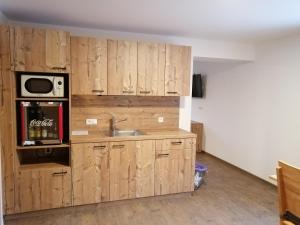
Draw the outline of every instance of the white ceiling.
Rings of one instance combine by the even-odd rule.
[[[247,42],[254,42],[263,40],[276,38],[296,33],[300,31],[300,0],[0,0],[0,11],[10,19],[23,21],[61,25],[65,25],[133,32],[181,36],[225,40]]]

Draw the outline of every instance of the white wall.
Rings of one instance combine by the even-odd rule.
[[[279,40],[269,41],[256,46],[256,59],[254,63],[241,64],[229,63],[198,63],[195,69],[199,72],[207,72],[207,93],[205,99],[197,99],[193,98],[192,119],[204,122],[205,130],[205,150],[210,153],[258,176],[269,181],[268,175],[274,174],[277,161],[281,159],[300,167],[300,60],[300,33],[299,35]]]
[[[56,26],[52,25],[36,24],[32,24],[24,23],[16,21],[10,21],[11,24],[20,24],[25,26],[50,27],[62,29],[69,31],[74,35],[78,35],[81,36],[85,35],[98,37],[111,38],[115,39],[119,38],[132,40],[140,40],[171,43],[184,45],[188,45],[192,46],[192,57],[218,58],[222,59],[239,60],[244,60],[248,61],[254,60],[255,56],[253,46],[245,44],[228,42],[216,41],[190,38],[170,36],[155,35],[151,35],[139,33],[133,33],[113,31],[94,29],[89,29],[76,27]],[[190,130],[191,110],[191,97],[181,97],[180,102],[180,119],[179,123],[181,128],[186,130]]]
[[[7,21],[7,19],[1,11],[0,12],[0,23],[3,23]]]

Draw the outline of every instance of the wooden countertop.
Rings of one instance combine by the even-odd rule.
[[[71,138],[71,142],[72,144],[77,143],[95,143],[99,142],[116,141],[138,140],[160,139],[175,138],[196,138],[196,135],[190,132],[181,129],[177,129],[175,130],[140,130],[145,133],[145,135],[135,136],[123,136],[111,137],[106,134],[102,132],[91,132],[90,131],[88,135],[72,135]]]

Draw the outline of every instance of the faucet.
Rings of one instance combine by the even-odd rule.
[[[117,129],[116,128],[116,124],[120,122],[127,121],[127,118],[119,120],[116,120],[116,116],[112,113],[108,112],[103,113],[106,114],[107,114],[111,116],[110,124],[109,129],[110,135],[113,135]]]
[[[112,118],[110,124],[110,132],[113,133],[117,130],[116,128],[116,124],[120,122],[127,121],[127,118],[119,120],[116,120],[115,116],[112,116]]]

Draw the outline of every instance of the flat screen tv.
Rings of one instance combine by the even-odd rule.
[[[192,92],[192,97],[197,97],[202,98],[203,96],[203,91],[202,78],[201,74],[195,74],[193,75]]]

